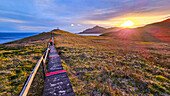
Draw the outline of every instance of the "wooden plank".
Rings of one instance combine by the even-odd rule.
[[[44,83],[44,87],[43,96],[75,96],[74,92],[72,88],[71,83],[67,75],[66,70],[64,70],[62,65],[61,62],[60,58],[54,46],[50,46],[50,50],[49,57],[50,57],[48,63],[48,73],[46,74],[46,78]]]

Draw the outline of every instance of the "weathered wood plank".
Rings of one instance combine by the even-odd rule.
[[[46,78],[44,83],[44,87],[43,96],[75,96],[75,94],[73,90],[69,79],[66,72],[63,68],[62,63],[61,65],[61,61],[57,52],[56,51],[55,47],[54,46],[50,46],[49,60],[48,63],[48,73],[46,74]]]

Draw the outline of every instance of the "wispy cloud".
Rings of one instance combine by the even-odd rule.
[[[81,31],[89,27],[96,25],[106,26],[111,27],[120,25],[125,19],[132,19],[136,22],[137,26],[141,26],[145,24],[152,23],[161,19],[169,18],[170,14],[170,4],[169,0],[20,0],[20,2],[16,2],[15,0],[1,0],[0,7],[0,31],[3,30],[9,30],[11,31],[16,30],[21,31],[19,30],[26,31],[24,30],[31,31],[42,31],[51,30],[54,28],[59,27],[65,30],[77,32]],[[74,27],[73,27],[69,25],[74,24]]]
[[[54,29],[54,27],[50,27],[42,26],[18,26],[18,29],[22,31],[22,30],[25,31],[38,31],[49,30]]]
[[[0,10],[0,14],[5,14],[16,15],[25,16],[32,17],[32,15],[28,14],[21,13],[17,12],[11,11]]]
[[[19,20],[15,19],[5,18],[0,18],[0,22],[4,22],[15,23],[28,23],[28,21]]]
[[[133,4],[131,4],[131,0],[127,0],[126,3],[128,4],[124,4],[124,3],[120,5],[116,7],[115,7],[99,10],[98,9],[87,13],[84,15],[86,15],[86,19],[89,20],[106,20],[110,19],[124,16],[124,17],[132,15],[131,16],[137,15],[135,16],[142,15],[147,15],[149,16],[154,15],[152,16],[157,15],[162,15],[170,13],[170,10],[166,10],[169,9],[170,9],[170,8],[168,0],[164,0],[158,1],[156,0],[155,2],[152,0],[153,1],[144,2],[147,4],[144,4],[143,0],[140,1],[141,2],[136,2]],[[119,6],[123,6],[120,8]],[[144,0],[145,1],[147,0]],[[92,15],[89,15],[90,14]]]

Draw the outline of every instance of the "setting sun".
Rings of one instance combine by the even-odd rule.
[[[121,27],[130,27],[134,25],[134,22],[133,22],[129,20],[127,21],[125,21],[122,25],[121,23]]]

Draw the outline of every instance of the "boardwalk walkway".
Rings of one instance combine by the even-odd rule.
[[[69,79],[67,75],[66,70],[64,70],[62,65],[61,62],[61,61],[57,52],[54,46],[53,45],[51,46],[50,47],[49,59],[48,64],[48,73],[47,71],[45,80],[44,84],[44,87],[43,96],[75,96],[75,93],[74,93]]]

